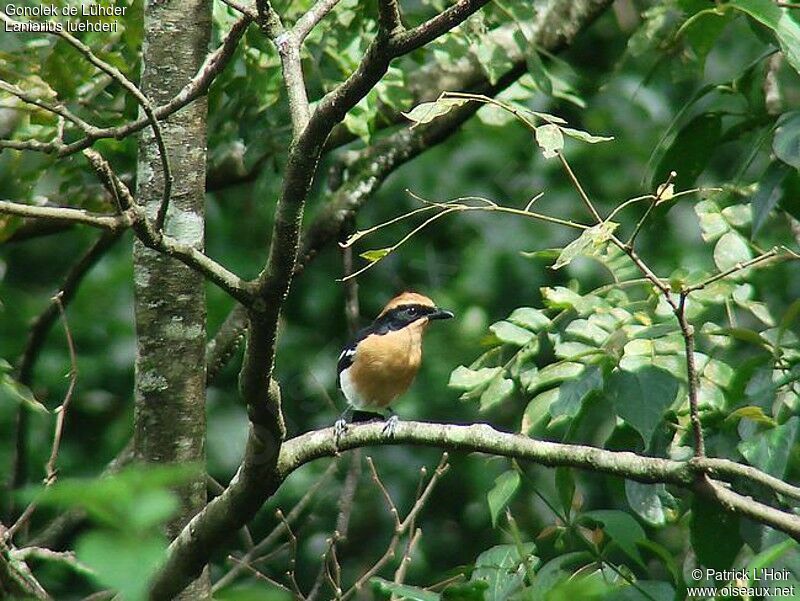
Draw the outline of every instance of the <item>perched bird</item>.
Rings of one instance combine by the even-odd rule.
[[[422,355],[422,335],[431,320],[452,318],[454,313],[438,308],[428,297],[412,292],[404,292],[389,301],[372,324],[359,332],[340,354],[337,367],[337,384],[347,400],[348,408],[334,426],[337,438],[346,432],[348,419],[354,410],[373,412],[388,412],[392,415],[387,421],[383,431],[388,435],[392,436],[399,420],[388,406],[409,388],[420,366]]]

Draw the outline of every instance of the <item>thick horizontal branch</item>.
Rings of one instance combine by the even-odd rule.
[[[646,483],[661,483],[690,487],[695,480],[696,472],[688,463],[659,458],[640,456],[631,452],[608,451],[600,448],[543,441],[516,434],[501,432],[486,424],[455,425],[400,420],[393,438],[387,438],[383,432],[384,423],[351,424],[336,444],[332,428],[313,431],[285,441],[278,459],[278,473],[283,480],[295,470],[312,460],[335,455],[339,452],[369,446],[407,444],[435,447],[450,451],[478,452],[530,461],[549,467],[575,467],[622,477]]]
[[[719,503],[727,510],[782,531],[800,541],[800,516],[778,510],[735,492],[719,482],[708,480],[702,470],[705,466],[700,459],[684,462],[638,455],[631,452],[612,451],[588,446],[565,444],[532,439],[522,435],[501,432],[486,424],[456,425],[400,421],[392,438],[387,438],[380,423],[351,425],[345,435],[336,442],[333,428],[315,431],[287,440],[282,446],[277,465],[279,477],[284,479],[299,467],[315,459],[336,455],[341,451],[379,445],[411,444],[432,447],[450,451],[477,452],[529,461],[548,467],[572,467],[621,477],[645,483],[661,483],[673,485],[689,490]],[[742,466],[744,470],[736,470],[736,475],[771,488],[771,477],[749,466]],[[731,472],[730,466],[719,464],[715,467]]]

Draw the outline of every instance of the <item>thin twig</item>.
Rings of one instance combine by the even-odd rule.
[[[626,244],[629,246],[634,246],[635,240],[652,211],[659,203],[670,187],[672,182],[677,175],[676,171],[670,171],[667,181],[660,185],[655,195],[648,195],[652,200],[645,212],[637,223],[633,231]]]
[[[778,260],[784,260],[791,257],[785,256],[778,255],[778,249],[777,247],[745,262],[741,262],[698,283],[684,288],[683,293],[687,295],[698,290],[700,290],[715,282],[726,278],[738,272],[763,262],[767,262],[773,259]]]
[[[365,272],[373,267],[384,258],[396,250],[429,225],[440,218],[454,212],[481,211],[506,213],[583,230],[587,229],[591,226],[530,211],[530,201],[524,210],[500,205],[486,198],[475,196],[460,197],[446,202],[437,202],[426,199],[412,192],[407,190],[410,195],[427,206],[411,211],[365,230],[357,232],[348,238],[341,246],[346,248],[365,235],[373,232],[398,222],[418,213],[437,208],[441,210],[418,225],[394,244],[384,250],[383,254],[360,269],[338,280],[345,282]],[[483,205],[468,205],[463,203],[469,201],[481,201]]]
[[[211,84],[231,59],[238,43],[247,28],[254,19],[249,13],[234,23],[218,49],[208,55],[196,74],[181,91],[166,103],[155,108],[152,113],[159,119],[165,119],[208,91]],[[51,142],[4,140],[0,140],[0,147],[49,153],[56,153],[60,158],[89,148],[96,140],[108,138],[122,139],[150,125],[152,120],[145,113],[145,116],[118,126],[103,128],[97,128],[82,138],[68,144],[63,144],[59,141]],[[6,16],[4,20],[11,20]]]
[[[402,585],[404,583],[407,571],[411,561],[411,556],[421,537],[423,531],[419,528],[415,528],[413,536],[410,537],[402,558],[395,572],[393,582],[398,585]],[[400,598],[393,595],[392,599],[398,599]]]
[[[382,481],[378,473],[371,456],[367,456],[366,461],[369,467],[372,477],[373,482],[383,496],[390,514],[392,517],[395,524],[395,531],[399,530],[402,524],[399,515],[399,511],[394,503],[388,490]]]
[[[400,521],[398,517],[396,508],[372,463],[368,458],[374,480],[385,497],[391,513],[395,521],[395,530],[384,554],[363,574],[357,580],[341,597],[342,601],[346,601],[357,592],[395,556],[397,546],[401,538],[415,522],[418,515],[424,507],[437,483],[449,468],[448,461],[448,454],[445,452],[426,486],[418,496],[413,506],[404,519]]]
[[[45,467],[45,473],[44,484],[46,488],[52,486],[57,479],[57,470],[56,465],[60,448],[67,411],[71,402],[78,377],[77,356],[72,335],[61,299],[61,292],[53,298],[58,308],[64,328],[70,360],[69,384],[63,400],[60,406],[55,409],[56,420],[50,454]],[[27,523],[37,508],[39,499],[37,495],[29,504],[13,525],[4,532],[4,541],[11,541],[18,530]]]
[[[57,471],[56,464],[60,448],[66,416],[77,383],[78,373],[77,357],[74,342],[60,293],[54,297],[54,301],[59,311],[64,328],[70,359],[69,385],[62,403],[56,410],[57,417],[50,457],[46,465],[46,473],[45,482],[46,486],[52,485],[57,478]]]
[[[126,90],[133,95],[147,117],[152,128],[159,152],[163,174],[163,180],[162,200],[157,213],[155,224],[157,232],[162,229],[168,208],[173,180],[169,158],[160,125],[152,105],[149,100],[136,85],[114,66],[102,60],[93,52],[91,48],[64,29],[46,31],[54,34],[67,42],[81,54],[94,66],[111,77]],[[16,24],[17,22],[6,15],[4,11],[0,10],[0,19],[7,23]]]
[[[574,173],[571,167],[561,151],[557,151],[557,155],[570,180],[573,184],[587,208],[598,223],[602,223],[603,220],[592,202]]]
[[[273,546],[285,532],[289,532],[286,527],[294,523],[305,510],[321,487],[325,486],[338,468],[338,461],[332,461],[325,471],[298,501],[285,517],[280,512],[278,525],[262,540],[257,544],[241,558],[241,562],[247,564],[255,562],[257,557]],[[212,593],[215,593],[232,582],[241,572],[242,568],[236,565],[219,579],[212,587]]]
[[[75,115],[61,104],[51,104],[38,98],[32,94],[26,92],[20,88],[3,80],[0,80],[0,90],[1,90],[13,95],[27,103],[38,107],[59,116],[75,125],[85,133],[90,134],[98,130],[97,128]],[[63,140],[63,130],[56,138]]]
[[[263,581],[287,593],[291,594],[292,592],[289,588],[271,578],[248,563],[233,556],[229,554],[228,560],[244,570],[249,572],[258,579]]]
[[[0,214],[16,215],[21,217],[63,222],[69,222],[78,223],[109,230],[116,230],[127,227],[133,222],[132,216],[126,213],[120,214],[101,213],[67,207],[36,206],[4,200],[0,200]]]
[[[302,600],[306,599],[301,590],[296,579],[295,569],[297,561],[297,539],[289,523],[285,518],[281,510],[277,510],[276,515],[283,525],[289,539],[290,549],[289,566],[286,575],[289,580],[291,589],[296,598]]]

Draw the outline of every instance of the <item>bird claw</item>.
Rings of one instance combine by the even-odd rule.
[[[346,420],[343,418],[339,418],[334,424],[334,433],[335,441],[338,445],[339,440],[345,435],[348,429],[348,425]]]
[[[387,419],[382,430],[383,435],[389,438],[393,438],[399,422],[399,418],[397,415],[393,415]]]

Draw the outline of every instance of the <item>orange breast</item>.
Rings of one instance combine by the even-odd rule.
[[[350,369],[352,381],[363,400],[365,408],[385,408],[409,388],[419,368],[422,355],[421,337],[427,321],[423,319],[400,330],[380,335],[370,335],[358,344],[355,360]]]

